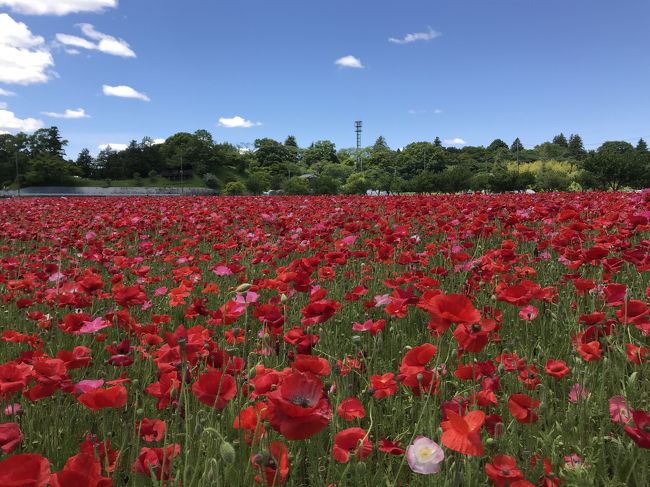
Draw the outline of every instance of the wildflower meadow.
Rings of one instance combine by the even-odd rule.
[[[211,197],[13,199],[0,201],[0,487],[173,486],[486,486],[650,486],[650,192],[610,192],[433,196]]]

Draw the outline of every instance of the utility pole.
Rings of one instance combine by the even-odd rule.
[[[520,144],[519,138],[517,138],[517,143],[516,141],[517,147],[516,146],[517,162],[517,172],[519,172],[520,168],[519,152],[519,148]]]
[[[18,156],[18,148],[16,145],[15,156],[15,164],[16,180],[18,195],[19,198],[21,195],[20,191],[21,191],[20,177],[19,173]]]
[[[355,121],[356,143],[356,147],[357,165],[360,169],[361,172],[363,172],[363,164],[361,158],[361,141],[362,125],[362,121]]]
[[[183,155],[181,152],[180,159],[180,168],[181,188],[181,195],[184,195],[184,180],[183,161]]]

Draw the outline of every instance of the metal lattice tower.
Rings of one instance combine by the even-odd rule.
[[[356,149],[357,165],[363,172],[363,167],[361,159],[361,143],[362,125],[362,121],[355,121],[356,143]]]

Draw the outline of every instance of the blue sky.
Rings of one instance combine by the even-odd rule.
[[[124,144],[147,135],[159,140],[179,131],[210,130],[216,140],[247,144],[262,136],[282,140],[291,133],[302,147],[317,139],[331,139],[341,148],[355,145],[354,120],[364,120],[364,144],[383,134],[392,148],[438,136],[450,144],[488,145],[497,136],[510,143],[518,135],[528,148],[560,132],[581,134],[588,149],[610,139],[650,139],[650,61],[648,57],[650,4],[647,0],[389,0],[234,0],[0,0],[0,131],[32,130],[39,126],[58,125],[69,142],[68,157],[75,157],[83,146],[96,153],[101,144]],[[57,114],[75,118],[54,118]]]

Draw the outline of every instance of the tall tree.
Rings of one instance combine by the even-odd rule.
[[[51,127],[36,130],[29,138],[30,154],[34,157],[40,155],[48,155],[61,158],[62,159],[65,155],[64,148],[69,142],[61,137],[58,127],[53,126]]]
[[[552,141],[552,143],[560,146],[566,148],[568,147],[568,142],[564,134],[560,132],[560,134],[555,136]]]
[[[609,141],[601,145],[595,153],[591,153],[585,160],[583,164],[584,169],[590,173],[598,182],[602,189],[618,190],[622,186],[629,185],[633,187],[639,185],[644,175],[644,168],[640,156],[635,150],[633,146],[627,142],[621,141]]]
[[[499,139],[495,139],[487,148],[487,150],[491,152],[495,152],[501,149],[509,150],[508,146],[503,140]]]
[[[436,136],[434,140],[434,141],[433,145],[437,147],[442,147],[442,142],[440,138],[441,137]]]
[[[646,142],[642,137],[638,142],[637,146],[636,147],[636,151],[640,153],[647,153],[648,151],[648,146]]]
[[[372,153],[377,152],[386,151],[390,150],[385,138],[383,136],[379,136],[376,140],[372,148]]]
[[[308,167],[316,163],[327,163],[329,162],[334,163],[338,162],[335,144],[328,140],[323,140],[312,143],[304,152],[302,160]]]
[[[522,151],[525,149],[524,148],[519,138],[517,137],[513,142],[510,147],[511,152],[515,153],[518,151]]]
[[[75,163],[82,173],[83,177],[88,177],[92,175],[92,171],[94,164],[94,160],[87,148],[84,148],[79,154]]]
[[[577,134],[572,134],[569,139],[568,146],[570,156],[577,160],[581,160],[585,157],[586,153],[583,143],[582,138]]]

